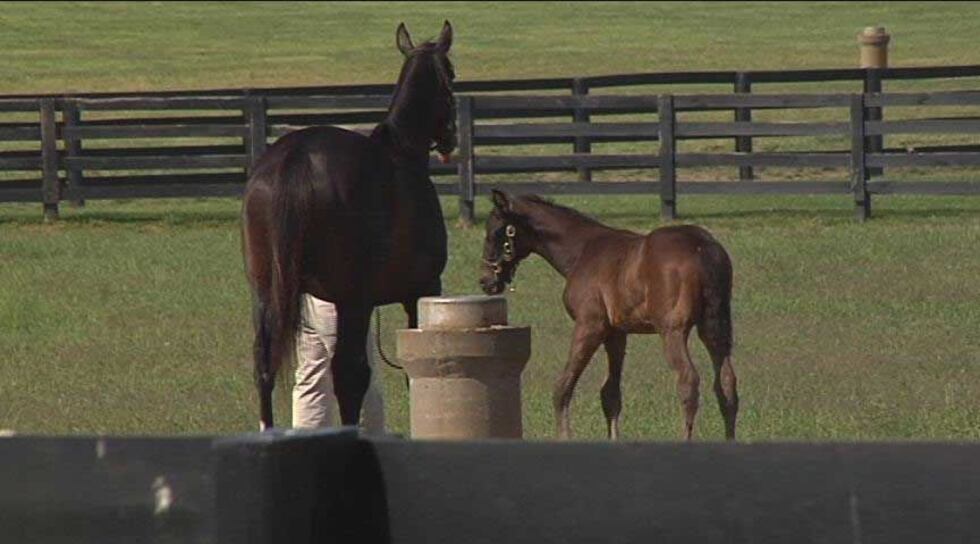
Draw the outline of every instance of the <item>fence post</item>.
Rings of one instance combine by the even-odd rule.
[[[863,90],[865,94],[882,92],[882,85],[881,70],[876,68],[868,68],[865,73],[864,86]],[[867,149],[869,153],[881,153],[883,149],[883,135],[868,136]],[[882,108],[878,107],[867,108],[866,117],[867,121],[879,121],[883,119]],[[868,177],[878,177],[883,175],[883,168],[879,167],[873,167],[868,169]]]
[[[676,155],[675,126],[676,120],[672,95],[659,95],[658,100],[659,130],[659,140],[660,144],[659,159],[661,210],[661,220],[672,220],[676,218],[676,176],[675,163]]]
[[[737,72],[734,88],[735,93],[743,94],[747,94],[751,93],[751,78],[749,74],[744,72]],[[752,136],[740,136],[735,138],[735,151],[738,153],[752,153]],[[750,108],[737,108],[735,111],[735,122],[750,122],[752,119],[752,112]],[[739,181],[750,181],[754,179],[754,172],[752,166],[739,166]]]
[[[589,89],[587,81],[576,77],[572,82],[572,91],[573,97],[582,97],[588,95]],[[575,138],[574,149],[574,153],[591,153],[591,143],[587,137],[581,136]],[[588,123],[590,119],[588,111],[580,107],[576,106],[574,110],[573,119],[574,123]],[[590,169],[586,167],[578,167],[578,180],[582,182],[592,182],[592,173]]]
[[[860,49],[860,68],[886,68],[888,63],[888,45],[890,41],[890,36],[883,27],[867,27],[857,36]]]
[[[473,98],[468,96],[461,96],[458,100],[457,116],[459,150],[460,154],[458,164],[459,186],[459,221],[462,226],[468,227],[473,225],[475,221],[475,197],[476,189],[475,185],[474,168],[475,157],[473,131]]]
[[[866,116],[864,104],[865,94],[851,95],[851,130],[852,134],[851,151],[851,176],[852,188],[855,204],[856,219],[863,222],[871,217],[871,198],[867,188],[868,173],[866,166],[866,150],[867,142],[865,136],[865,124]]]
[[[264,96],[251,96],[246,94],[245,118],[248,124],[248,135],[246,139],[246,151],[248,158],[248,165],[246,169],[246,177],[250,176],[254,164],[266,150],[268,134],[266,100]]]
[[[43,175],[42,182],[42,198],[44,221],[52,221],[58,219],[59,214],[58,205],[60,193],[58,170],[57,125],[55,114],[55,100],[51,98],[41,98],[40,103],[41,154]]]
[[[84,182],[83,169],[70,165],[69,160],[80,156],[82,149],[81,139],[70,134],[70,129],[78,126],[81,121],[81,113],[76,101],[71,99],[63,100],[62,113],[63,128],[62,136],[66,159],[65,164],[65,169],[67,177],[66,197],[74,207],[83,207],[85,203],[83,186]]]
[[[882,71],[888,66],[888,47],[890,40],[890,36],[883,27],[866,27],[858,36],[860,55],[860,67],[865,69],[865,75],[863,89],[863,93],[882,93]],[[880,153],[883,149],[883,135],[877,135],[869,138],[868,151],[872,153]],[[880,121],[882,117],[882,109],[877,107],[867,109],[867,121]],[[876,167],[868,169],[868,176],[883,176],[883,168]]]

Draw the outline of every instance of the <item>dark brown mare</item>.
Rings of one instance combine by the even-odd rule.
[[[734,440],[738,402],[735,374],[731,363],[732,335],[730,308],[733,269],[727,252],[705,229],[690,225],[661,227],[646,235],[608,227],[574,210],[534,196],[515,196],[493,191],[494,208],[487,222],[481,287],[487,294],[499,294],[513,279],[517,264],[533,252],[547,260],[566,280],[563,303],[575,323],[569,358],[564,371],[556,382],[553,400],[559,437],[568,439],[571,434],[569,407],[575,385],[599,346],[604,345],[608,358],[608,373],[600,395],[610,439],[618,439],[621,404],[621,381],[627,333],[660,333],[667,359],[678,375],[677,387],[684,411],[684,437],[690,441],[699,400],[699,376],[688,351],[687,339],[694,326],[711,356],[715,372],[714,388],[725,423],[726,438]]]
[[[374,306],[400,302],[408,313],[410,328],[416,325],[416,302],[419,297],[441,294],[440,276],[447,261],[446,232],[440,205],[429,174],[429,152],[434,148],[445,161],[456,146],[455,102],[452,91],[454,72],[447,55],[452,42],[452,28],[447,20],[437,41],[414,46],[403,23],[396,32],[396,43],[405,58],[386,118],[368,136],[335,127],[315,127],[293,132],[277,140],[256,163],[243,197],[243,249],[253,302],[255,376],[260,400],[260,428],[273,427],[272,393],[277,372],[292,355],[302,292],[337,304],[337,344],[331,367],[342,424],[357,424],[370,373],[365,350],[370,313]]]

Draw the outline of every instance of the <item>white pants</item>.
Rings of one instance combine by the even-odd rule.
[[[294,428],[309,428],[335,426],[338,421],[332,378],[330,367],[337,343],[337,317],[335,304],[318,299],[308,294],[304,294],[301,303],[301,323],[296,345],[297,364],[292,394],[293,402],[292,411]],[[371,379],[362,407],[360,426],[368,434],[383,434],[385,429],[382,381],[375,364],[374,347],[374,330],[369,330],[367,337],[367,361],[371,371]]]

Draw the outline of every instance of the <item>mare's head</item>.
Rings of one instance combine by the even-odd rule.
[[[530,254],[530,244],[535,235],[529,227],[527,217],[520,212],[520,199],[498,190],[492,190],[492,199],[494,206],[487,220],[480,285],[486,294],[493,295],[501,293],[507,284],[513,281],[518,263]]]
[[[449,156],[457,145],[456,109],[452,86],[455,76],[453,66],[448,57],[453,38],[453,32],[450,22],[446,21],[437,40],[415,46],[403,22],[396,31],[396,45],[405,58],[392,100],[391,113],[395,119],[403,145],[408,145],[415,151],[435,149],[444,162],[448,162]]]

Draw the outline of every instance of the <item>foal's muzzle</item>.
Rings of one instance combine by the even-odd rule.
[[[505,287],[505,284],[494,276],[483,276],[480,280],[481,287],[485,294],[490,295],[496,295],[502,293]]]

